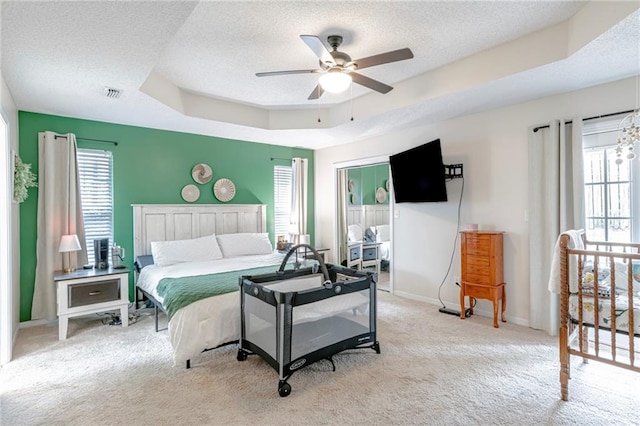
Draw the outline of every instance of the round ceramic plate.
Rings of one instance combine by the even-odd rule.
[[[223,202],[227,202],[234,198],[236,190],[235,186],[231,180],[225,178],[221,178],[214,183],[213,189],[214,195],[219,201]]]
[[[387,179],[385,183],[386,190],[389,191],[389,180]]]
[[[197,200],[198,199],[200,195],[200,191],[199,190],[196,186],[192,184],[189,184],[184,186],[181,192],[182,197],[185,201],[189,202],[193,202]]]
[[[212,180],[213,174],[211,167],[208,164],[200,163],[193,167],[192,172],[192,177],[194,181],[200,184],[206,184]]]
[[[387,193],[384,188],[380,187],[376,189],[376,201],[379,203],[384,203],[386,199],[387,195]]]
[[[351,194],[350,199],[352,204],[356,204],[357,198],[355,194]]]
[[[348,191],[351,192],[353,191],[354,187],[354,182],[353,180],[349,180],[348,183]]]

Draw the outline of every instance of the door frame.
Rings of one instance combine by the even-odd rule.
[[[0,367],[11,360],[13,348],[12,320],[13,316],[13,292],[11,251],[13,243],[13,232],[11,226],[11,217],[13,198],[12,183],[13,163],[8,121],[0,110],[0,137],[2,144],[0,151],[0,187],[4,188],[5,196],[0,199],[0,233],[8,237],[0,239]]]
[[[333,174],[334,184],[333,183],[334,196],[336,200],[334,211],[333,224],[334,248],[333,246],[334,253],[339,253],[338,240],[336,237],[338,234],[338,204],[337,200],[338,188],[338,170],[359,167],[371,166],[378,164],[389,164],[390,159],[390,155],[383,155],[352,160],[334,163],[333,166],[334,170]],[[395,203],[394,197],[390,193],[389,198],[389,215],[390,237],[390,248],[389,291],[390,295],[394,293],[394,270],[395,266],[394,257],[394,226],[393,222]],[[389,173],[389,178],[393,184],[391,173]]]

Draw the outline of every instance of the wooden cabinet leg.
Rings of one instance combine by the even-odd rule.
[[[497,299],[494,298],[493,303],[493,315],[494,327],[497,328],[499,327],[497,317],[498,319],[498,303]]]
[[[504,286],[502,288],[502,295],[501,314],[501,318],[502,322],[507,322],[506,319],[505,313],[506,309],[506,305],[507,301],[506,296],[506,290]]]
[[[461,319],[465,319],[465,298],[464,287],[461,287],[460,292],[460,317]]]

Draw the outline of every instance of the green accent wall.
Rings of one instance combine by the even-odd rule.
[[[236,195],[230,204],[266,204],[268,230],[274,242],[273,219],[273,165],[291,165],[286,159],[300,157],[309,159],[308,230],[314,241],[314,152],[310,150],[153,129],[19,111],[19,151],[23,162],[32,164],[32,171],[38,173],[38,133],[44,131],[75,134],[77,138],[84,138],[117,141],[119,145],[77,139],[78,147],[113,151],[114,221],[114,240],[126,249],[125,265],[133,269],[133,223],[132,204],[188,204],[181,198],[181,190],[187,184],[195,184],[200,188],[200,198],[193,204],[223,204],[214,197],[212,187],[217,179],[224,177],[233,181],[236,187]],[[35,275],[38,188],[29,188],[29,198],[20,205],[20,321],[30,321]],[[213,167],[214,179],[206,185],[197,185],[191,177],[191,168],[198,163],[205,163]],[[130,277],[129,296],[131,301],[134,297],[133,272]]]
[[[388,164],[377,164],[377,165],[347,169],[348,180],[353,183],[353,187],[349,194],[350,199],[349,202],[350,205],[372,205],[379,204],[376,200],[376,192],[377,188],[382,187],[386,190],[386,184],[389,178],[389,168]],[[389,193],[385,200],[382,204],[389,204]]]

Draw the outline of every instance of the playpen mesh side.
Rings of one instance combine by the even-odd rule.
[[[342,295],[337,295],[331,298],[299,306],[293,306],[291,341],[291,359],[293,360],[312,352],[353,337],[369,332],[369,312],[370,306],[369,289]]]
[[[245,318],[245,339],[258,346],[279,363],[287,363],[289,359],[283,360],[279,355],[277,349],[278,339],[283,336],[278,336],[277,323],[277,307],[283,310],[292,308],[279,303],[276,307],[246,293],[245,298],[244,320]],[[294,279],[274,281],[264,285],[264,287],[276,292],[285,293],[295,291],[301,291],[321,287],[322,283],[322,275],[317,274],[307,276]],[[290,354],[285,349],[285,355]]]
[[[245,295],[245,310],[244,315],[246,340],[250,341],[259,347],[275,360],[278,360],[277,353],[276,305],[275,307],[257,298],[250,295]]]
[[[245,322],[245,339],[258,346],[281,365],[315,351],[350,338],[370,332],[370,324],[371,288],[345,294],[336,294],[332,297],[297,306],[279,302],[274,306],[245,292],[244,318]],[[314,274],[310,276],[268,283],[263,286],[279,294],[288,294],[322,287],[322,275]],[[285,328],[284,333],[280,335],[277,325],[277,316],[279,312],[284,321]],[[279,339],[283,339],[282,346],[283,352],[281,357],[278,352]],[[286,321],[291,312],[291,322]],[[286,337],[290,335],[290,340]]]

